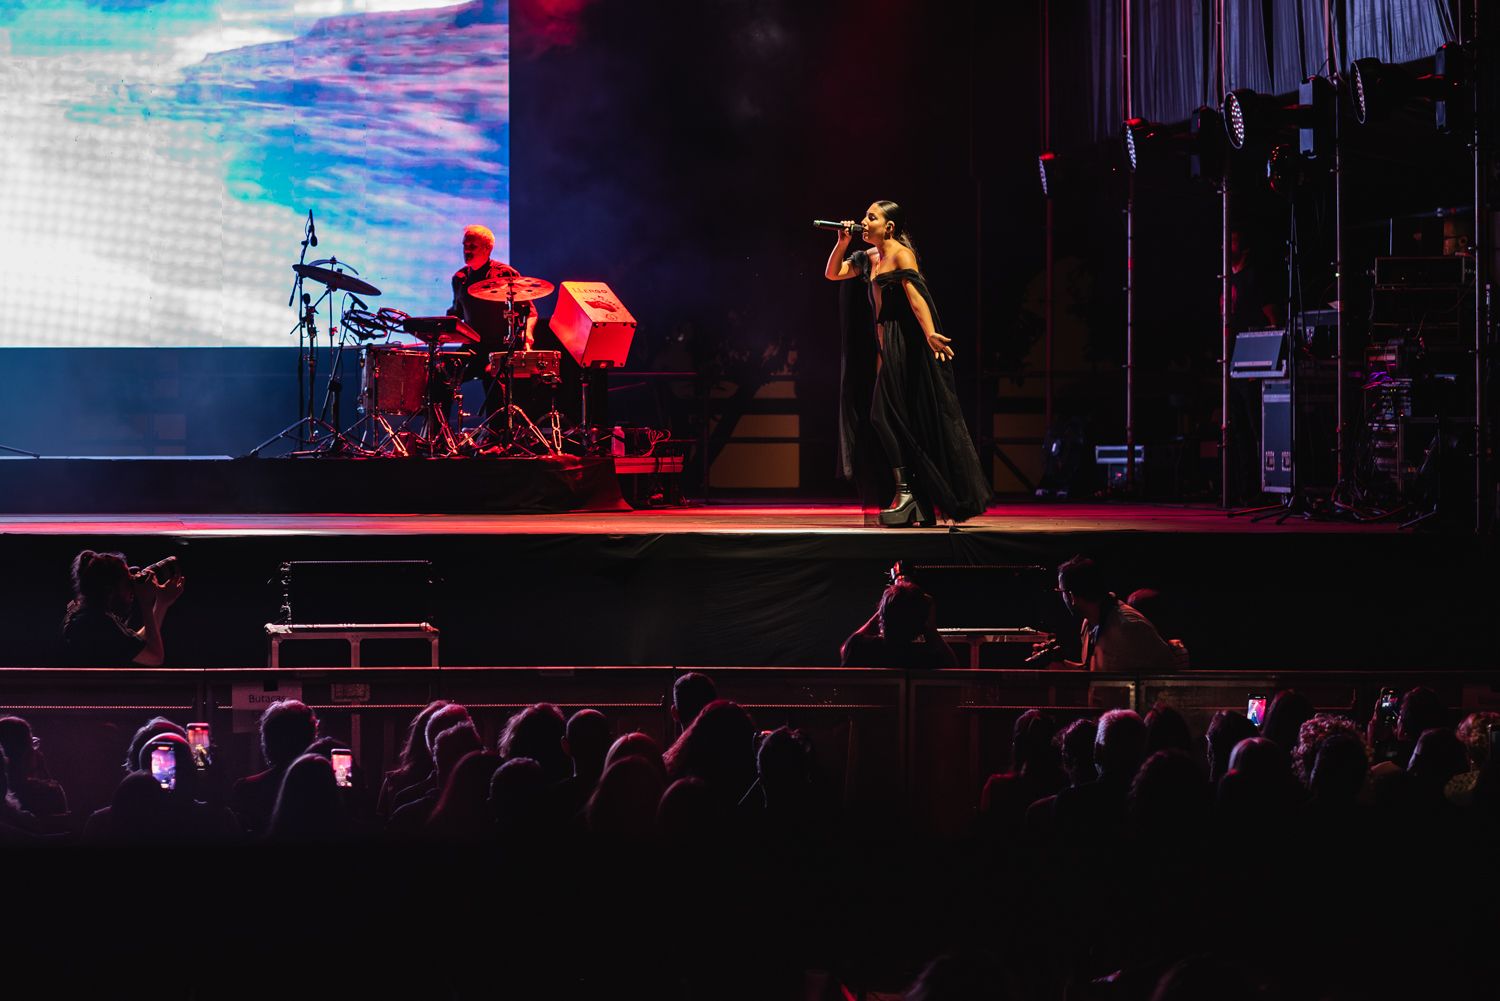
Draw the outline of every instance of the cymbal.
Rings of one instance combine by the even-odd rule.
[[[402,329],[428,344],[441,344],[446,343],[469,344],[478,343],[481,338],[477,331],[460,318],[448,315],[422,317],[408,316],[401,323]]]
[[[503,301],[513,296],[514,301],[527,301],[542,298],[552,293],[555,288],[554,284],[541,279],[521,276],[508,276],[483,280],[468,287],[467,292],[473,297],[484,300],[496,300]]]
[[[323,284],[334,290],[342,290],[352,292],[358,295],[377,296],[381,294],[379,289],[355,276],[342,272],[310,265],[292,265],[294,271],[300,276]]]

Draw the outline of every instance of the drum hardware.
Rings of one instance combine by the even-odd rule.
[[[378,288],[344,271],[358,272],[353,266],[331,257],[308,264],[301,262],[291,267],[295,276],[289,306],[300,303],[297,323],[288,333],[296,332],[299,338],[298,385],[299,407],[306,391],[306,407],[297,420],[250,450],[246,457],[254,457],[275,441],[291,438],[304,448],[291,455],[319,454],[334,451],[364,452],[361,447],[339,430],[342,383],[338,376],[343,344],[334,315],[334,291],[343,291],[352,296],[381,294]],[[315,411],[317,352],[317,311],[326,299],[328,303],[329,373],[322,409]],[[303,288],[304,279],[324,285],[324,291],[315,302]],[[302,243],[301,258],[305,259],[306,249],[313,239],[310,218]]]
[[[480,337],[464,320],[451,316],[411,316],[399,310],[381,309],[372,320],[362,317],[356,321],[385,333],[398,330],[416,335],[424,344],[366,343],[361,350],[360,420],[344,434],[359,442],[364,454],[376,456],[456,455],[462,447],[450,424],[448,412],[457,396],[456,389],[472,351],[444,352],[444,345],[468,346]]]
[[[358,270],[334,257],[305,263],[308,246],[315,243],[309,218],[288,306],[298,304],[298,319],[291,331],[299,336],[298,383],[299,419],[248,452],[253,457],[280,438],[294,439],[302,449],[290,455],[353,454],[363,456],[454,456],[468,451],[490,454],[560,455],[570,435],[557,408],[560,351],[523,351],[525,321],[516,304],[549,296],[556,287],[545,280],[513,274],[478,282],[466,291],[477,299],[502,303],[505,322],[504,349],[489,354],[487,370],[496,377],[505,405],[476,427],[456,435],[448,413],[455,401],[462,403],[457,388],[473,351],[443,352],[445,344],[474,349],[482,336],[460,317],[414,317],[393,308],[370,309],[358,296],[380,296],[380,289],[358,277]],[[361,342],[359,418],[346,432],[338,430],[341,392],[340,364],[344,347],[352,341]],[[514,384],[516,379],[536,379],[551,390],[550,406],[539,427],[514,400]],[[328,374],[322,408],[316,409],[318,313],[327,301]],[[423,346],[376,343],[401,330],[423,341]],[[304,289],[306,280],[324,286],[316,301]],[[336,322],[334,297],[344,292],[346,308]]]
[[[478,333],[460,318],[445,315],[436,317],[406,317],[402,329],[426,343],[426,381],[423,411],[423,435],[416,440],[427,456],[442,454],[451,456],[459,453],[460,445],[452,430],[446,411],[454,393],[450,392],[448,401],[439,402],[437,391],[440,385],[455,390],[458,383],[457,374],[450,380],[440,378],[444,373],[439,366],[440,350],[443,344],[469,345],[480,341]]]
[[[518,415],[527,430],[548,454],[561,454],[560,414],[556,412],[555,393],[560,352],[533,352],[525,350],[525,320],[516,308],[516,303],[536,300],[551,294],[556,287],[548,281],[516,274],[510,274],[473,283],[467,289],[467,294],[477,299],[502,302],[506,325],[503,351],[490,353],[486,370],[497,379],[504,400],[500,411],[489,415],[485,421],[465,434],[462,442],[487,454],[538,454],[518,441],[516,419]],[[545,419],[552,423],[545,435],[514,400],[514,382],[516,378],[539,378],[553,390],[553,405]],[[497,436],[499,443],[486,446],[490,439]],[[503,416],[503,426],[497,428],[496,421]]]
[[[527,377],[536,379],[549,389],[549,410],[542,417],[542,425],[546,430],[542,436],[552,454],[561,455],[563,448],[563,415],[557,410],[557,391],[561,384],[560,363],[561,351],[523,351],[515,354],[513,361],[513,378]],[[489,364],[497,368],[504,363],[505,359],[496,360],[503,352],[491,353]],[[528,419],[528,423],[533,433],[537,433],[536,428]]]
[[[372,313],[368,309],[350,308],[346,309],[341,321],[344,331],[353,331],[360,340],[368,340],[387,337],[392,333],[400,331],[408,315],[399,310],[386,307]]]
[[[551,455],[562,454],[562,414],[556,409],[556,392],[560,382],[560,351],[523,351],[493,351],[489,356],[485,371],[497,377],[509,372],[510,384],[501,388],[506,402],[502,410],[491,414],[484,422],[472,429],[465,435],[464,444],[475,447],[490,454],[515,450],[528,455],[536,454],[520,442],[514,426],[515,417],[520,417],[526,431]],[[551,391],[549,411],[542,417],[543,427],[539,428],[520,406],[511,402],[514,381],[518,379],[535,379]],[[507,432],[500,444],[486,446],[490,439],[500,435],[493,425],[502,415],[507,419]]]
[[[346,432],[349,437],[358,439],[370,454],[408,456],[411,452],[403,438],[413,437],[409,425],[413,419],[426,413],[430,392],[428,351],[423,347],[393,344],[366,344],[361,351],[360,407],[361,420]],[[462,362],[458,358],[447,356],[441,359],[443,363]],[[451,370],[452,364],[439,367]],[[393,426],[393,417],[400,423]]]
[[[560,383],[560,351],[521,350],[513,353],[508,351],[491,352],[489,356],[486,371],[496,374],[502,371],[508,362],[512,365],[513,378],[536,378],[545,384],[552,385]]]

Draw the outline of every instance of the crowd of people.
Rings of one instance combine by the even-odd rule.
[[[758,732],[745,709],[718,695],[709,676],[694,672],[677,678],[671,708],[680,732],[667,747],[645,732],[616,733],[608,716],[589,707],[566,715],[553,703],[533,704],[510,717],[493,743],[485,739],[465,705],[438,699],[416,714],[406,731],[397,766],[374,782],[338,775],[339,740],[321,735],[314,710],[294,698],[274,702],[260,715],[258,740],[264,769],[232,780],[216,772],[211,749],[196,749],[182,724],[157,715],[136,730],[125,753],[123,773],[111,804],[82,819],[71,816],[64,788],[51,779],[28,722],[14,715],[0,720],[7,783],[0,837],[11,843],[78,840],[84,843],[339,843],[363,841],[477,845],[510,840],[592,837],[624,842],[709,837],[753,825],[759,835],[792,836],[817,824],[810,740],[792,727]]]
[[[153,717],[129,741],[112,803],[84,818],[70,818],[67,792],[53,780],[29,724],[17,715],[0,719],[0,837],[9,847],[60,842],[122,846],[128,852],[249,843],[399,853],[408,845],[524,866],[560,857],[664,869],[669,890],[712,911],[740,894],[754,902],[758,933],[776,933],[748,990],[718,985],[717,996],[860,996],[905,985],[911,998],[1336,998],[1370,996],[1424,965],[1396,962],[1366,970],[1355,962],[1383,932],[1359,921],[1367,900],[1413,943],[1437,932],[1459,952],[1481,926],[1466,926],[1471,910],[1437,911],[1437,890],[1483,879],[1500,824],[1500,757],[1491,753],[1500,713],[1471,713],[1454,726],[1447,706],[1427,687],[1407,691],[1393,714],[1377,709],[1366,724],[1318,708],[1294,689],[1276,694],[1259,726],[1235,711],[1220,711],[1201,735],[1170,705],[1062,720],[1045,709],[1026,710],[1015,720],[1009,768],[977,789],[973,837],[931,853],[894,817],[888,831],[859,830],[840,810],[837,789],[819,772],[809,736],[787,726],[764,732],[703,673],[687,673],[673,686],[671,711],[678,733],[665,747],[646,732],[619,732],[605,711],[540,703],[521,709],[488,739],[464,705],[439,699],[413,715],[394,768],[380,776],[341,784],[337,740],[321,735],[315,711],[297,700],[276,701],[259,718],[260,770],[229,780],[177,721]],[[729,943],[701,955],[699,988],[744,957]]]

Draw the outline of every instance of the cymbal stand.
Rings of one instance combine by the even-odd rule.
[[[514,358],[519,346],[524,347],[524,336],[521,332],[518,313],[515,308],[514,287],[508,289],[504,312],[507,326],[507,336],[506,340],[507,354],[503,371],[506,426],[503,440],[504,450],[508,452],[515,446],[514,397]]]
[[[329,364],[324,400],[316,418],[311,417],[313,401],[310,394],[308,424],[309,448],[289,453],[292,457],[332,454],[342,452],[363,454],[364,450],[338,428],[342,384],[341,377],[341,366],[344,343],[334,313],[334,289],[328,286],[318,301],[309,308],[308,328],[315,331],[312,321],[318,304],[327,301],[329,314],[328,339]],[[327,263],[340,266],[335,257],[315,264]],[[331,409],[333,420],[331,424],[327,419]],[[315,355],[315,349],[310,351],[310,357]],[[310,373],[315,371],[315,367],[310,367]]]
[[[499,436],[501,441],[487,450],[504,454],[520,453],[533,457],[541,454],[522,443],[523,436],[528,434],[548,454],[561,454],[560,431],[561,414],[555,409],[555,392],[553,408],[542,419],[549,426],[545,432],[535,424],[520,406],[512,402],[511,392],[514,386],[513,361],[508,357],[505,363],[507,374],[511,376],[497,387],[504,398],[500,409],[491,414],[485,421],[465,434],[460,444],[482,450],[490,436]],[[493,426],[505,417],[505,427],[499,430]],[[524,426],[517,429],[517,416]]]
[[[347,345],[348,331],[334,324],[332,295],[329,299],[330,324],[329,328],[330,348],[330,362],[327,385],[317,425],[337,429],[341,423],[340,410],[342,383],[342,356]],[[324,438],[312,451],[326,453],[349,451],[367,454],[349,433],[336,430]],[[328,420],[331,409],[332,421]]]
[[[516,425],[516,415],[524,422],[525,428],[543,448],[547,454],[561,454],[560,414],[555,408],[555,384],[552,409],[543,419],[551,424],[548,434],[541,431],[520,406],[514,403],[514,376],[515,354],[525,345],[524,322],[515,308],[514,289],[506,298],[504,314],[507,320],[506,355],[501,371],[499,382],[503,400],[502,410],[489,415],[486,420],[463,436],[463,445],[471,447],[479,447],[483,437],[498,433],[492,425],[503,415],[504,425],[497,450],[503,455],[519,450],[529,457],[539,454],[519,442]]]

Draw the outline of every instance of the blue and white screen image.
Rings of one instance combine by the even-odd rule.
[[[442,313],[450,303],[449,277],[462,263],[461,230],[477,222],[495,231],[497,260],[509,255],[508,2],[489,0],[459,4],[403,0],[0,0],[0,347],[296,346],[295,312],[287,306],[308,210],[314,211],[319,244],[305,259],[338,258],[384,294],[369,307],[391,306],[415,315]]]

